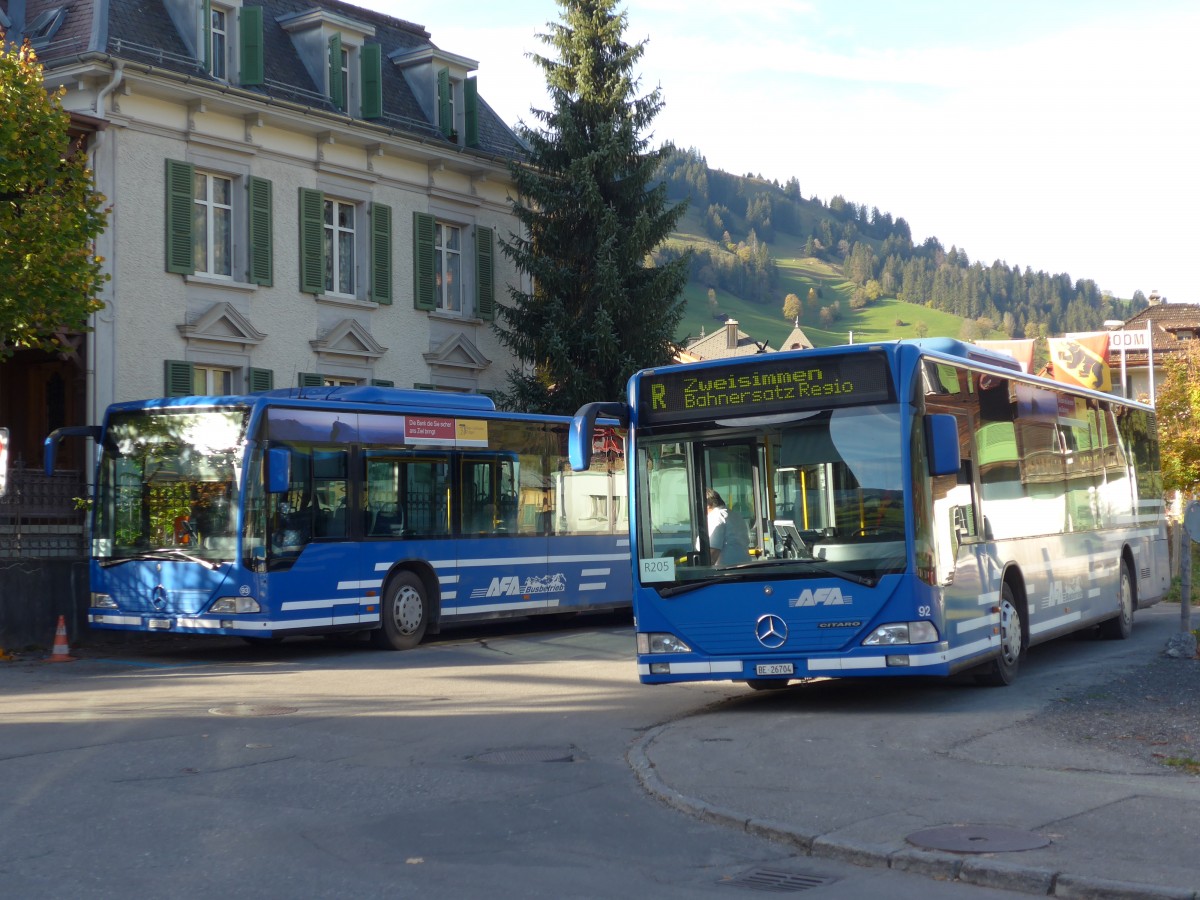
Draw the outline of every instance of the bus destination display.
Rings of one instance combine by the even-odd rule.
[[[644,426],[709,418],[729,418],[890,401],[892,397],[887,361],[884,354],[875,352],[832,357],[805,357],[789,355],[781,360],[765,356],[750,362],[743,359],[726,366],[687,370],[667,369],[641,376],[639,382],[639,424]]]

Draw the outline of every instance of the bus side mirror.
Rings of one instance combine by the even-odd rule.
[[[957,418],[951,414],[930,414],[925,417],[926,439],[928,450],[930,475],[937,476],[955,474],[960,470],[960,451],[958,437]]]
[[[47,475],[55,474],[57,452],[59,444],[64,437],[80,437],[89,438],[99,444],[102,429],[98,426],[68,426],[55,429],[44,441],[44,470]]]
[[[568,455],[571,466],[574,471],[586,471],[590,466],[592,451],[592,440],[596,419],[600,416],[615,418],[623,426],[628,425],[628,411],[624,403],[617,402],[594,402],[583,405],[576,413],[569,426]]]
[[[290,472],[291,452],[285,447],[272,447],[267,452],[267,478],[266,489],[269,494],[286,493],[290,486]]]

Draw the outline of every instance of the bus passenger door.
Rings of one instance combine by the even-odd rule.
[[[496,617],[535,613],[557,602],[561,587],[548,570],[548,539],[544,530],[545,518],[539,505],[536,516],[523,514],[521,495],[521,470],[517,455],[509,451],[483,454],[463,454],[458,458],[457,513],[460,540],[456,542],[458,550],[457,614]]]
[[[745,555],[755,559],[762,552],[765,510],[762,494],[763,487],[758,464],[759,448],[753,443],[709,444],[703,447],[703,468],[704,484],[718,493],[737,525],[737,533],[741,535],[743,522],[747,539],[746,554],[738,554],[738,558]],[[709,535],[705,533],[700,538],[702,547],[707,548]]]

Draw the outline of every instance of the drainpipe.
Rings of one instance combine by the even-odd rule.
[[[106,98],[118,85],[123,77],[124,63],[120,60],[116,60],[114,63],[112,78],[97,94],[94,106],[94,112],[99,117],[105,116],[104,102]]]

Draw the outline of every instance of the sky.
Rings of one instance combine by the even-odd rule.
[[[785,181],[796,176],[804,197],[843,198],[906,219],[918,244],[931,235],[987,266],[994,261],[1089,280],[1120,298],[1156,291],[1170,302],[1200,303],[1200,3],[1190,0],[892,0],[773,0],[747,6],[699,0],[630,0],[616,7],[627,15],[626,43],[647,42],[637,70],[640,95],[659,87],[664,104],[648,137],[699,151],[711,168]],[[561,16],[555,0],[351,0],[427,28],[436,47],[478,61],[479,93],[507,123],[536,123],[530,110],[548,108],[544,76],[527,54],[554,55],[537,36]]]

